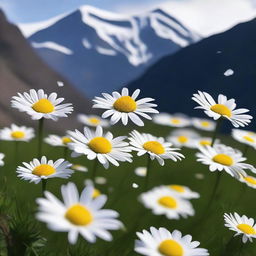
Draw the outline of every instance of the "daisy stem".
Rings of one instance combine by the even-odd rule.
[[[219,118],[217,121],[215,131],[213,133],[212,139],[211,146],[213,146],[217,137],[217,135],[220,129],[222,121],[222,118]]]
[[[46,179],[42,179],[42,194],[43,196],[46,189],[47,181]]]
[[[149,183],[150,170],[151,162],[150,155],[148,154],[147,160],[147,164],[146,168],[147,172],[146,171],[145,186],[144,191],[146,191],[148,189]]]
[[[207,207],[207,212],[210,208],[210,207],[216,196],[218,188],[220,183],[221,175],[222,173],[218,171],[217,170],[216,178],[212,193]]]
[[[94,162],[91,174],[91,178],[93,182],[94,182],[96,174],[98,164],[98,160],[97,157],[94,161]]]
[[[19,142],[17,141],[15,141],[15,146],[14,144],[15,149],[14,147],[14,154],[15,164],[17,167],[18,163],[18,157],[19,153],[18,155]]]
[[[243,152],[242,151],[244,158],[247,154],[249,149],[249,145],[245,145]]]
[[[67,160],[68,154],[68,147],[64,147],[63,157],[66,161]]]
[[[43,134],[43,130],[44,118],[42,118],[39,120],[38,131],[38,157],[39,159],[42,155],[42,146]]]

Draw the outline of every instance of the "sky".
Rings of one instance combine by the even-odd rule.
[[[139,1],[139,6],[148,7],[153,7],[163,2],[169,2],[165,0],[0,0],[0,7],[5,10],[10,20],[11,20],[17,23],[22,23],[40,21],[77,8],[82,5],[90,5],[104,9],[116,12],[126,12],[126,10],[124,9],[131,10],[136,7]],[[168,0],[171,1],[187,1],[185,0]]]
[[[53,17],[64,13],[68,13],[83,5],[90,5],[113,12],[121,13],[136,14],[155,8],[161,7],[179,20],[190,29],[191,29],[203,36],[207,36],[224,31],[241,22],[247,21],[255,17],[256,17],[256,0],[0,0],[0,6],[5,12],[10,20],[15,23],[32,23],[46,20]]]

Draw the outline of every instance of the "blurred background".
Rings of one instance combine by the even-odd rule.
[[[199,89],[209,92],[215,96],[220,93],[236,98],[239,106],[251,109],[251,114],[255,116],[256,74],[256,0],[121,0],[4,0],[0,0],[0,121],[1,125],[8,125],[12,122],[23,123],[26,115],[10,108],[10,98],[18,92],[27,91],[31,88],[39,89],[43,88],[48,93],[55,91],[74,104],[76,112],[91,113],[91,99],[103,92],[111,92],[125,86],[132,90],[141,88],[143,96],[155,97],[159,110],[172,113],[181,112],[194,115],[191,95]],[[74,124],[72,118],[60,121],[71,129]],[[49,125],[51,129],[59,129],[52,121]],[[28,123],[34,123],[28,119]]]

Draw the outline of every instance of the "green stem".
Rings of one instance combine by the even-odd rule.
[[[217,137],[217,135],[220,129],[222,121],[222,118],[219,118],[217,121],[215,131],[213,133],[212,139],[211,146],[213,146]]]
[[[96,173],[98,165],[98,160],[99,159],[95,158],[92,170],[91,174],[91,178],[93,182],[94,182],[96,175]]]
[[[150,170],[152,160],[150,159],[150,155],[148,154],[147,162],[146,171],[147,169],[145,181],[145,186],[144,191],[146,191],[148,189],[149,185]]]
[[[249,149],[249,145],[245,145],[243,152],[242,151],[243,157],[246,157],[247,154]]]
[[[39,120],[38,131],[38,158],[41,158],[42,156],[42,148],[43,134],[43,130],[44,118],[42,118]]]
[[[19,156],[18,158],[19,155],[18,152],[19,148],[18,150],[19,146],[19,141],[15,141],[14,150],[14,155],[15,163],[16,167],[18,164],[19,158],[18,160]]]
[[[63,157],[66,161],[68,157],[68,147],[65,146],[64,149],[63,153]]]
[[[46,189],[47,181],[46,179],[42,179],[42,194],[43,196]]]

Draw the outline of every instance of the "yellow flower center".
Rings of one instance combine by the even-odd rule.
[[[92,197],[95,198],[101,195],[101,192],[97,189],[94,188],[93,194]]]
[[[79,204],[75,204],[68,209],[65,214],[65,218],[69,220],[72,224],[79,226],[84,226],[89,224],[93,221],[93,217],[90,211],[85,207]]]
[[[40,99],[40,100],[33,104],[32,106],[33,110],[35,110],[37,112],[42,113],[46,113],[44,114],[50,113],[54,111],[54,105],[47,99]]]
[[[253,143],[256,141],[254,139],[248,136],[243,136],[243,140],[244,139],[249,142]]]
[[[120,112],[124,112],[126,113],[135,111],[137,107],[137,103],[129,96],[123,96],[121,97],[115,101],[113,106],[116,110]]]
[[[202,121],[201,124],[203,127],[209,127],[210,123],[207,121]]]
[[[220,115],[224,116],[224,115],[228,117],[231,117],[231,113],[232,114],[230,109],[226,106],[222,104],[217,104],[213,105],[210,109],[214,112]]]
[[[188,141],[188,137],[184,136],[179,136],[178,139],[179,142],[182,143],[182,144],[187,142]]]
[[[177,202],[173,197],[167,196],[163,196],[165,197],[161,197],[158,201],[159,204],[167,208],[173,209],[177,208]]]
[[[162,255],[167,256],[183,256],[183,249],[181,245],[177,242],[174,240],[173,240],[169,239],[171,240],[166,240],[160,243],[158,250]]]
[[[88,144],[89,148],[95,152],[95,153],[106,154],[112,151],[112,146],[110,142],[106,138],[102,137],[94,137]]]
[[[212,160],[217,163],[224,165],[229,166],[233,165],[233,159],[229,156],[225,154],[218,154],[214,156]]]
[[[244,233],[250,235],[255,235],[256,233],[255,229],[251,226],[247,224],[240,224],[236,226],[238,227],[237,228]]]
[[[156,141],[149,141],[145,143],[144,142],[143,147],[144,149],[158,155],[165,153],[165,149],[162,145],[162,144]]]
[[[171,119],[171,123],[174,124],[180,124],[181,122],[181,120],[179,119]]]
[[[253,185],[256,185],[256,179],[252,177],[248,176],[243,178],[245,179],[244,180],[249,183]]]
[[[177,185],[170,185],[169,187],[174,190],[180,193],[181,193],[185,192],[185,190],[183,186]]]
[[[205,146],[209,145],[210,147],[211,143],[212,142],[205,140],[201,140],[200,143],[200,145]]]
[[[34,168],[34,171],[33,169],[32,174],[39,176],[48,176],[54,174],[56,171],[54,167],[50,165],[46,164],[42,164]]]
[[[94,125],[98,125],[100,122],[100,120],[96,118],[89,118],[89,122]]]
[[[21,139],[25,137],[25,133],[22,131],[15,131],[11,133],[11,137],[15,139]]]
[[[62,137],[62,141],[64,145],[65,143],[65,145],[71,142],[72,142],[71,138],[67,137]]]

